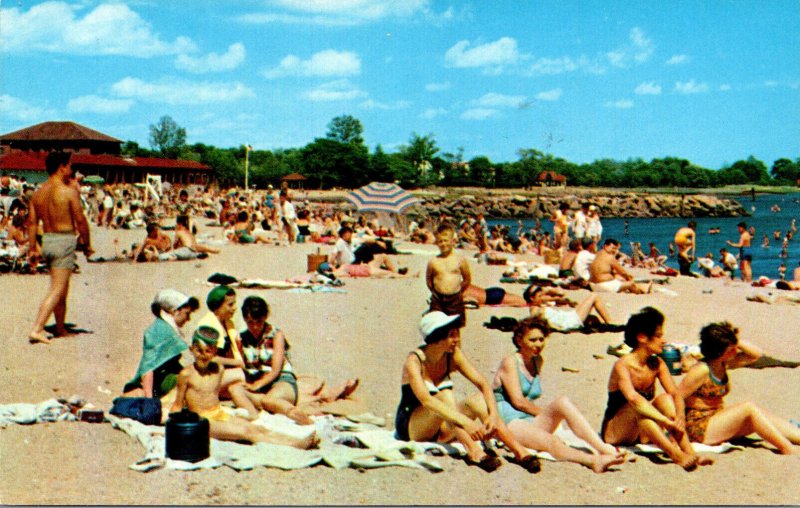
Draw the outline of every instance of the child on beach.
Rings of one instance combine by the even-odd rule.
[[[261,442],[292,446],[302,449],[314,448],[319,442],[315,432],[303,438],[296,438],[276,433],[262,426],[256,425],[245,419],[225,412],[220,404],[219,393],[222,383],[224,369],[213,361],[217,353],[217,341],[220,335],[214,328],[202,326],[195,331],[190,349],[195,359],[194,363],[183,369],[178,376],[176,399],[170,412],[180,411],[186,406],[190,410],[209,420],[211,437],[219,440],[247,441],[252,443]]]
[[[762,356],[761,350],[751,343],[738,340],[738,330],[727,321],[707,325],[700,331],[700,349],[704,360],[697,363],[684,377],[679,388],[680,395],[686,400],[686,431],[691,441],[714,445],[724,442],[734,437],[744,436],[755,433],[777,448],[782,455],[794,453],[793,445],[800,445],[800,428],[749,401],[724,408],[724,398],[730,391],[728,369],[743,367],[756,361]]]
[[[616,361],[608,382],[608,400],[601,428],[601,436],[605,442],[614,445],[630,445],[638,442],[654,444],[666,452],[669,457],[687,471],[693,471],[700,465],[713,463],[710,459],[697,456],[690,443],[685,429],[684,402],[664,361],[656,355],[662,352],[664,343],[663,334],[664,315],[655,308],[646,307],[629,318],[623,340],[633,350]],[[655,396],[657,379],[666,393]]]
[[[436,244],[439,249],[439,255],[429,261],[426,272],[426,283],[431,292],[430,311],[440,311],[450,315],[460,315],[459,327],[463,327],[466,323],[466,319],[463,294],[471,283],[471,273],[466,259],[455,252],[456,231],[453,225],[446,222],[440,225],[436,231]]]
[[[568,398],[561,396],[546,405],[536,403],[542,393],[540,375],[543,365],[542,351],[546,340],[551,331],[547,321],[539,317],[529,317],[519,322],[511,338],[518,351],[503,358],[494,379],[493,392],[500,416],[514,436],[525,447],[548,452],[557,459],[579,463],[600,474],[612,466],[624,462],[624,455],[613,446],[602,441],[583,415]],[[578,437],[589,443],[595,453],[588,453],[569,446],[553,434],[563,420]],[[465,405],[479,415],[486,415],[486,407],[479,396],[472,396]]]

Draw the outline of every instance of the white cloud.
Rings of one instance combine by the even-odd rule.
[[[610,108],[625,109],[629,109],[634,106],[634,102],[632,100],[624,99],[622,100],[606,102],[605,106]]]
[[[263,75],[268,78],[275,78],[289,76],[311,77],[315,76],[326,77],[341,77],[359,75],[361,71],[361,61],[354,52],[338,51],[330,49],[313,54],[310,59],[304,61],[294,55],[289,55],[282,59],[280,63],[276,68],[265,71]]]
[[[654,51],[654,47],[651,41],[640,28],[635,27],[630,30],[628,43],[616,49],[606,53],[606,57],[612,66],[624,68],[629,66],[633,62],[641,64],[649,60]]]
[[[670,57],[665,63],[667,65],[678,65],[686,63],[690,60],[689,56],[684,54],[677,54]]]
[[[496,71],[505,66],[515,64],[520,58],[515,38],[503,37],[495,41],[470,48],[470,42],[466,40],[460,41],[445,52],[445,61],[449,67],[464,68],[481,67],[490,72]]]
[[[342,79],[322,84],[316,88],[305,93],[304,95],[307,99],[315,102],[338,101],[352,100],[364,97],[368,94],[354,86],[346,79]]]
[[[220,54],[212,52],[207,55],[198,57],[193,57],[186,54],[180,54],[175,61],[176,68],[196,74],[229,71],[237,68],[244,62],[246,53],[244,45],[240,43],[231,44],[226,53]]]
[[[162,40],[152,29],[151,25],[123,3],[100,4],[81,18],[77,16],[82,8],[59,1],[37,4],[24,13],[16,8],[2,9],[3,28],[0,32],[0,47],[9,52],[32,52],[39,51],[85,55],[119,55],[145,58],[160,55],[186,53],[196,50],[194,43],[188,37],[178,37],[172,42]]]
[[[718,87],[719,92],[720,91],[729,91],[732,89],[731,85],[727,84],[723,84]]]
[[[540,75],[551,75],[560,74],[577,70],[579,66],[578,62],[569,57],[553,58],[548,58],[544,57],[536,60],[536,62],[531,66],[530,70],[533,74]]]
[[[460,118],[467,120],[484,120],[498,115],[499,111],[495,109],[485,108],[473,108],[465,111],[461,114]]]
[[[555,101],[559,100],[563,93],[562,89],[558,88],[547,91],[539,92],[535,97],[536,99],[544,101]]]
[[[115,95],[125,98],[137,99],[147,102],[156,103],[193,105],[198,104],[234,102],[243,99],[255,97],[255,93],[249,88],[238,82],[227,83],[223,82],[193,82],[184,80],[164,79],[157,82],[147,82],[137,78],[127,77],[111,85],[111,90]]]
[[[71,112],[86,113],[84,112],[103,114],[118,114],[128,112],[135,101],[128,99],[112,99],[100,97],[92,95],[88,95],[72,99],[68,102],[67,109]]]
[[[472,101],[471,104],[480,107],[492,108],[497,107],[510,107],[515,108],[526,102],[526,96],[523,95],[513,96],[495,93],[488,93],[478,99]]]
[[[365,100],[367,101],[362,102],[359,106],[364,109],[372,109],[389,110],[406,109],[412,105],[409,101],[401,100],[396,101],[392,103],[384,103],[370,99]]]
[[[328,26],[350,26],[373,22],[389,18],[405,18],[422,15],[429,18],[436,18],[446,20],[453,16],[449,10],[440,15],[434,14],[429,8],[430,0],[272,0],[272,7],[282,12],[268,12],[247,14],[236,18],[240,21],[254,24],[275,23],[325,25]]]
[[[691,81],[685,82],[677,81],[675,84],[674,91],[681,94],[689,94],[704,93],[709,91],[709,85],[705,83],[698,83],[693,79],[689,80]]]
[[[429,108],[419,115],[421,118],[428,119],[432,119],[439,116],[443,116],[449,113],[445,108],[440,107],[438,108]]]
[[[662,91],[662,87],[654,82],[644,82],[638,85],[634,91],[635,94],[640,95],[660,95]]]
[[[451,83],[448,81],[441,83],[430,83],[425,85],[425,90],[431,92],[439,92],[448,90],[452,87]]]
[[[14,119],[25,122],[32,122],[51,118],[56,116],[56,112],[51,109],[36,106],[18,98],[3,93],[0,97],[0,117],[7,119]]]
[[[778,86],[779,84],[779,82],[774,80],[768,80],[764,82],[764,86],[768,88],[773,88]]]

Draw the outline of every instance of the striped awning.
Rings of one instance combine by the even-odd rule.
[[[420,201],[410,193],[393,183],[373,182],[348,193],[344,198],[353,203],[358,211],[364,212],[369,211],[376,212],[401,213],[410,206],[420,203]]]

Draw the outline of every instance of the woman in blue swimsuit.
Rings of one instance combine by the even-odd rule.
[[[542,393],[540,379],[543,362],[541,354],[551,330],[546,320],[537,316],[522,319],[514,331],[512,340],[518,351],[502,359],[494,381],[494,395],[500,416],[514,436],[527,448],[548,452],[556,459],[578,463],[600,473],[612,466],[624,462],[625,458],[615,447],[604,442],[581,413],[567,397],[561,396],[545,406],[536,403]],[[589,453],[569,446],[553,434],[563,420],[576,435],[583,440],[597,452]],[[472,397],[467,407],[475,408],[479,414],[485,411],[485,404]]]
[[[449,442],[456,439],[466,447],[468,464],[478,466],[487,471],[493,471],[502,464],[496,454],[487,452],[478,442],[494,436],[505,443],[516,457],[513,461],[534,474],[540,469],[539,461],[516,440],[499,417],[496,405],[488,382],[466,358],[460,348],[460,333],[458,315],[451,316],[439,311],[433,311],[424,315],[420,322],[420,332],[426,343],[408,355],[403,367],[401,397],[395,420],[395,437],[401,440]],[[450,376],[453,371],[459,372],[481,391],[488,409],[486,416],[480,421],[470,418],[458,409],[454,396]]]

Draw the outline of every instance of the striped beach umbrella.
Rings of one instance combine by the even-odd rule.
[[[411,194],[394,183],[372,182],[349,193],[344,197],[355,205],[356,209],[361,212],[384,212],[402,214],[404,210],[420,201]]]

